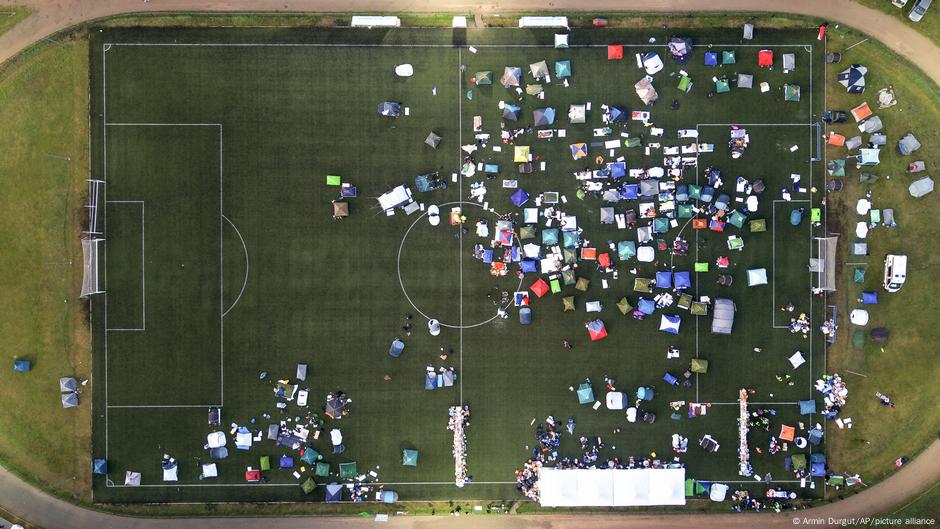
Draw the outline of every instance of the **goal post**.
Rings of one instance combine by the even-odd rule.
[[[81,298],[86,298],[91,295],[105,292],[101,288],[99,281],[99,260],[98,258],[100,245],[104,242],[104,239],[96,238],[82,240],[83,260],[83,278],[81,290]]]
[[[100,235],[99,224],[99,206],[100,196],[106,181],[100,180],[88,179],[89,187],[88,202],[85,207],[88,211],[89,218],[88,223],[88,228],[84,233],[94,235]]]

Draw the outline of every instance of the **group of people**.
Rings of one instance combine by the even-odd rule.
[[[831,375],[824,375],[822,379],[816,380],[815,389],[824,395],[824,407],[823,414],[827,419],[831,419],[835,418],[846,402],[848,391],[847,387],[841,376],[837,374]]]
[[[739,490],[734,492],[732,498],[733,502],[731,509],[735,512],[753,511],[758,512],[765,509],[771,509],[776,512],[780,512],[785,509],[789,510],[791,509],[795,510],[796,506],[788,501],[784,498],[770,498],[762,500],[750,497],[749,493],[744,490]]]
[[[455,484],[459,487],[463,487],[469,480],[466,462],[466,441],[465,428],[469,426],[469,419],[470,415],[469,406],[453,406],[449,408],[449,417],[447,429],[454,432],[453,445],[453,455],[455,459]]]
[[[797,318],[791,318],[789,326],[788,326],[791,333],[802,333],[803,337],[806,338],[811,330],[811,326],[809,318],[806,313],[800,313]]]

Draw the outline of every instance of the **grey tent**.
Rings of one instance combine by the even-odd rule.
[[[138,472],[130,471],[126,471],[125,478],[125,486],[137,487],[141,485],[141,474]]]
[[[617,188],[611,188],[613,189],[608,189],[603,192],[602,198],[605,202],[609,202],[614,203],[619,202],[622,198]]]
[[[325,485],[325,502],[338,502],[342,501],[342,493],[343,485],[335,483]]]
[[[75,378],[69,377],[64,377],[59,379],[60,387],[60,392],[64,393],[68,392],[72,392],[77,390],[77,383]]]
[[[391,117],[398,117],[401,112],[401,104],[394,102],[387,102],[387,101],[379,104],[377,109],[378,113],[384,116]]]
[[[346,408],[347,404],[347,399],[334,398],[327,401],[325,409],[325,414],[331,418],[338,420],[341,419]]]
[[[533,111],[533,118],[535,126],[539,126],[550,125],[554,122],[555,116],[555,112],[554,108],[538,108]]]
[[[436,149],[441,141],[441,137],[432,131],[431,131],[424,142],[431,147]]]
[[[658,99],[658,94],[652,84],[652,77],[646,76],[635,83],[635,91],[644,104],[650,105]]]
[[[783,69],[786,71],[791,71],[795,69],[795,62],[796,64],[795,54],[791,53],[786,53],[782,55]]]
[[[278,424],[272,424],[274,423],[268,425],[267,433],[266,437],[270,440],[277,440],[279,436],[280,428]]]
[[[884,327],[878,327],[871,330],[871,337],[878,343],[883,345],[887,342],[890,335],[889,329]]]
[[[880,149],[863,148],[859,150],[858,161],[858,166],[872,166],[880,164]]]
[[[527,325],[531,324],[532,320],[532,313],[531,308],[527,307],[522,307],[519,312],[519,320],[521,325]]]
[[[573,104],[569,106],[568,116],[571,124],[576,124],[586,123],[586,105],[582,104]]]
[[[737,82],[736,84],[738,88],[747,88],[749,89],[753,87],[753,75],[749,74],[743,74],[739,73],[737,78]]]
[[[860,93],[864,92],[866,83],[865,76],[867,73],[867,67],[857,64],[853,64],[847,69],[838,74],[838,82],[844,86],[849,93]]]
[[[77,407],[79,403],[79,398],[77,392],[72,392],[68,393],[62,393],[61,398],[62,408],[70,408]]]
[[[543,60],[535,63],[530,64],[530,70],[534,78],[539,79],[543,78],[549,75],[548,67],[546,61]]]
[[[601,207],[600,210],[600,220],[601,224],[612,224],[615,222],[614,213],[614,207]]]
[[[713,316],[711,332],[715,334],[731,335],[734,318],[735,306],[732,300],[725,298],[716,298],[714,303],[713,312]]]
[[[853,242],[852,247],[852,256],[868,256],[868,250],[867,243],[863,242]]]
[[[857,149],[861,146],[862,142],[862,136],[855,136],[846,140],[844,145],[846,149],[851,150]]]
[[[639,195],[643,197],[648,197],[657,196],[660,191],[659,180],[655,179],[640,180]]]
[[[908,155],[919,149],[922,145],[911,132],[908,133],[897,142],[897,149],[901,155]]]
[[[442,373],[443,383],[444,387],[451,387],[454,385],[454,381],[456,376],[456,372],[452,369],[448,369]],[[523,307],[527,309],[529,307]]]
[[[882,133],[875,133],[870,136],[869,143],[873,146],[882,146],[886,145],[887,141],[887,136]]]
[[[752,40],[754,31],[754,25],[751,23],[745,23],[743,27],[743,40]]]
[[[926,195],[933,191],[934,187],[934,181],[928,176],[919,179],[911,183],[909,187],[909,191],[912,197],[918,198]]]
[[[863,133],[873,133],[878,132],[883,129],[883,124],[879,116],[872,116],[867,119],[858,125],[859,130]]]
[[[516,105],[506,104],[503,108],[503,112],[502,117],[507,120],[514,121],[518,121],[521,115],[521,107]]]
[[[389,355],[393,357],[399,357],[405,347],[405,343],[398,338],[395,338],[392,343],[389,350]]]
[[[501,84],[506,88],[519,86],[522,73],[521,68],[517,67],[510,67],[508,66],[504,68],[504,73],[501,78]]]

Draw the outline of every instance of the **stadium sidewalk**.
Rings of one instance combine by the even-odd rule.
[[[669,12],[708,11],[750,11],[794,13],[819,17],[830,21],[849,25],[884,42],[887,46],[919,67],[940,86],[940,63],[937,59],[938,50],[930,40],[897,19],[849,0],[632,0],[628,3],[621,0],[487,0],[483,1],[465,0],[227,0],[220,1],[178,0],[129,1],[125,0],[0,0],[0,4],[19,4],[29,6],[34,13],[0,37],[0,63],[8,59],[31,44],[60,30],[87,20],[127,12],[190,11],[257,11],[368,12],[390,11],[397,12],[470,12],[481,14],[503,11],[543,12],[547,9],[562,11],[620,11],[624,10]]]
[[[521,529],[535,527],[550,529],[619,529],[632,528],[655,529],[684,529],[693,528],[749,529],[758,525],[764,529],[794,527],[794,518],[799,518],[800,525],[830,526],[829,520],[867,516],[888,512],[940,480],[940,440],[936,440],[909,464],[885,480],[847,499],[813,509],[770,514],[593,515],[581,514],[490,516],[391,517],[388,527],[417,528],[440,526],[463,528]],[[327,527],[337,529],[376,527],[373,518],[350,517],[342,518],[316,517],[254,518],[135,518],[112,515],[86,509],[52,497],[24,482],[0,467],[0,499],[5,507],[37,526],[47,529],[226,529],[282,529]],[[363,510],[369,510],[368,504],[363,504]],[[822,520],[814,523],[809,520]]]

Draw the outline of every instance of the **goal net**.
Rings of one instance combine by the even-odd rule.
[[[104,239],[83,239],[82,242],[84,271],[81,292],[81,297],[85,298],[91,295],[103,292],[100,287],[99,282],[98,264],[99,262],[98,258],[100,243],[104,242]]]

